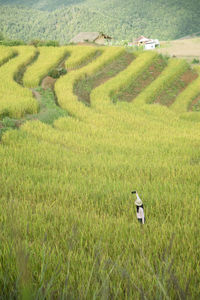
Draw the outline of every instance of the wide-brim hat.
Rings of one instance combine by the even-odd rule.
[[[135,205],[140,206],[144,205],[143,204],[142,200],[140,199],[136,199],[135,204]]]

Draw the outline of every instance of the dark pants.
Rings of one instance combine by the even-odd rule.
[[[138,218],[139,223],[143,224],[142,223],[142,219]],[[144,224],[145,222],[145,217],[144,219]]]

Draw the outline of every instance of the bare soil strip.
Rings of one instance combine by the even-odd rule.
[[[75,85],[74,88],[74,94],[78,95],[78,100],[83,102],[87,105],[90,105],[90,94],[93,89],[100,85],[104,83],[111,78],[115,76],[120,72],[127,68],[129,64],[133,61],[134,57],[132,53],[126,53],[122,55],[117,59],[103,68],[93,76],[91,77],[87,77],[83,80],[78,81]]]
[[[32,88],[31,91],[32,89],[32,93],[34,97],[38,100],[39,103],[41,99],[41,94],[37,91]]]
[[[159,104],[168,106],[168,107],[173,104],[173,103],[179,94],[194,80],[198,77],[198,75],[194,70],[190,69],[191,70],[188,70],[174,81],[171,85],[160,94],[157,98],[154,103],[159,103]]]
[[[167,61],[161,57],[157,57],[153,62],[149,68],[140,76],[139,76],[137,80],[133,82],[128,86],[117,93],[112,99],[115,104],[118,101],[123,101],[130,102],[135,98],[153,81],[161,74],[162,70],[166,67],[167,63]]]

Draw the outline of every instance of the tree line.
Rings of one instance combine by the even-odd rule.
[[[77,3],[69,5],[55,10],[44,10],[34,9],[26,6],[0,5],[0,31],[12,39],[20,39],[26,41],[34,39],[53,40],[57,40],[62,44],[68,43],[77,33],[84,31],[94,31],[103,32],[111,36],[117,40],[131,40],[141,35],[162,40],[167,40],[176,39],[199,31],[200,25],[199,10],[200,12],[200,4],[199,0],[194,0],[189,2],[185,0],[180,1],[176,0],[162,1],[164,0],[154,0],[150,1],[144,0],[127,0],[123,2],[118,0],[101,1],[93,0],[88,0],[78,5]],[[53,9],[50,4],[49,9]],[[45,1],[47,4],[52,2]],[[39,6],[39,0],[36,7]]]

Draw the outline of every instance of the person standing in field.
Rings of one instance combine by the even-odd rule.
[[[138,222],[141,222],[139,223],[144,224],[145,222],[144,210],[143,203],[138,194],[137,191],[135,191],[131,193],[136,194],[137,199],[136,200],[135,202],[137,215]]]

